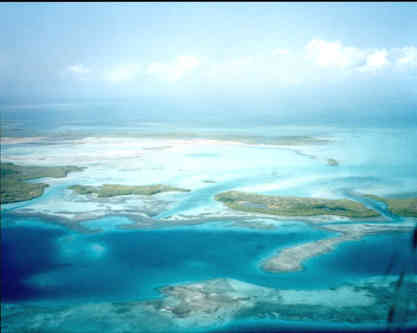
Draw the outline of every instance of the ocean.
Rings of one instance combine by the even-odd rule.
[[[260,124],[240,127],[231,123],[224,126],[181,125],[140,119],[104,120],[99,123],[83,118],[83,107],[75,107],[73,116],[50,118],[51,110],[72,107],[67,105],[38,111],[37,122],[30,122],[23,111],[12,116],[9,112],[2,126],[2,137],[44,137],[41,141],[13,144],[2,144],[2,160],[27,165],[78,165],[88,167],[85,171],[60,179],[39,179],[51,184],[44,195],[31,201],[2,206],[2,304],[57,306],[73,306],[86,303],[143,301],[162,297],[158,288],[219,278],[228,278],[279,290],[319,290],[335,288],[364,279],[385,274],[398,275],[403,271],[412,276],[417,275],[417,258],[410,249],[411,233],[394,231],[367,235],[358,241],[345,242],[332,251],[306,260],[303,271],[280,273],[264,272],[259,263],[278,251],[289,247],[339,235],[306,220],[293,218],[271,219],[262,217],[270,227],[266,229],[253,228],[243,220],[226,216],[222,205],[214,200],[215,194],[230,190],[238,190],[273,195],[333,198],[360,198],[361,193],[396,196],[415,196],[417,185],[417,127],[356,127]],[[134,198],[88,201],[76,196],[68,190],[68,186],[79,183],[93,185],[109,183],[132,185],[160,183],[192,189],[189,193],[159,195],[143,203]],[[154,229],[119,229],[118,225],[130,225],[136,220],[129,214],[137,208],[144,214],[152,207],[157,210],[149,216],[157,221],[167,223],[189,217],[202,222],[195,225],[174,224],[166,228]],[[253,332],[274,332],[274,322],[234,322],[232,318],[219,332]],[[302,138],[307,136],[330,141],[325,144],[312,144],[276,146],[270,142],[284,138]],[[415,219],[393,216],[383,204],[378,209],[385,214],[386,222],[395,225],[415,223]],[[61,225],[79,216],[89,232],[79,232]],[[385,222],[364,220],[352,222],[379,225]],[[297,331],[297,322],[285,326],[288,331]],[[353,223],[332,217],[328,223]],[[339,165],[334,167],[327,164],[329,158],[337,160]]]

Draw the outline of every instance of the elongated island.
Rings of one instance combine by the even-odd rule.
[[[109,184],[105,184],[100,186],[76,185],[71,186],[68,188],[79,194],[85,195],[88,194],[95,194],[99,197],[103,198],[110,197],[126,195],[152,195],[165,192],[169,192],[173,191],[178,192],[190,192],[190,190],[161,184],[149,185],[132,185]]]
[[[273,196],[242,192],[238,191],[228,191],[216,195],[215,200],[220,201],[228,207],[232,209],[240,211],[285,216],[309,216],[330,215],[354,218],[367,218],[380,216],[377,212],[371,209],[366,208],[363,204],[347,199],[342,199],[334,200],[330,199],[295,197]]]

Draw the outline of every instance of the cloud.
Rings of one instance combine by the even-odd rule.
[[[65,68],[66,69],[58,74],[63,78],[67,78],[69,74],[73,79],[75,79],[81,81],[87,81],[92,78],[91,77],[91,69],[86,66],[82,64],[75,64],[69,66]]]
[[[323,40],[313,39],[306,45],[307,59],[312,60],[316,64],[322,67],[351,68],[356,67],[364,63],[366,58],[366,53],[361,49],[354,47],[345,47],[340,41],[332,42]]]
[[[385,49],[386,48],[376,49],[360,48],[344,45],[339,41],[334,42],[322,40],[314,39],[305,46],[306,57],[316,65],[323,68],[335,68],[343,70],[374,73],[384,69],[388,69],[413,73],[417,68],[417,47],[413,46],[409,46],[401,48],[397,48]]]
[[[228,59],[222,61],[211,63],[205,68],[205,75],[208,80],[212,80],[216,82],[220,81],[225,82],[229,80],[234,80],[238,79],[240,80],[248,76],[249,73],[255,69],[254,57],[248,56],[239,56],[239,57]]]
[[[90,69],[85,66],[81,64],[75,64],[77,65],[72,65],[67,67],[67,70],[73,73],[80,74],[86,74],[90,72]]]
[[[390,62],[388,59],[388,51],[384,49],[385,50],[377,50],[369,53],[366,58],[366,62],[364,66],[361,66],[361,67],[357,69],[362,72],[370,71],[374,71],[379,69],[390,64]]]
[[[243,68],[247,68],[250,66],[252,67],[254,64],[256,60],[255,57],[249,56],[243,56],[245,57],[240,57],[233,59],[229,60],[231,61],[225,64],[225,65],[230,67],[231,66],[238,68],[243,67]]]
[[[142,71],[142,66],[138,64],[128,64],[126,65],[120,65],[113,68],[110,71],[106,72],[104,76],[105,80],[116,83],[120,82],[129,81],[130,81],[136,78]]]
[[[289,50],[285,49],[276,48],[278,49],[274,49],[272,52],[272,55],[276,56],[277,55],[287,55],[289,54]]]
[[[66,68],[61,74],[67,77],[69,72],[75,80],[94,80],[115,83],[125,83],[129,84],[135,81],[142,82],[146,87],[155,79],[172,83],[182,80],[186,83],[185,78],[193,77],[193,84],[198,80],[203,85],[234,87],[266,87],[270,85],[276,87],[286,87],[312,81],[355,79],[355,73],[365,75],[376,73],[397,73],[402,75],[417,74],[417,47],[411,45],[401,48],[362,48],[344,44],[340,41],[329,41],[318,39],[313,39],[306,44],[304,48],[291,50],[291,57],[289,50],[281,48],[272,48],[265,52],[261,52],[235,55],[227,58],[210,59],[188,55],[177,56],[166,61],[154,61],[141,59],[140,63],[120,64],[116,66],[90,67],[80,64],[74,64]]]
[[[412,46],[408,46],[403,48],[399,50],[399,55],[397,59],[396,64],[400,66],[404,66],[417,67],[417,47]]]
[[[146,73],[150,75],[158,77],[160,79],[171,81],[177,81],[183,78],[187,74],[191,72],[201,65],[201,61],[197,57],[191,56],[179,56],[173,61],[168,63],[154,62],[150,63],[147,67]]]

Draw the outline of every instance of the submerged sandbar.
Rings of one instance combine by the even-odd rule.
[[[358,223],[354,224],[335,224],[322,226],[320,228],[328,231],[340,233],[340,235],[333,237],[305,243],[280,250],[271,256],[265,259],[261,263],[261,267],[266,271],[278,273],[283,272],[298,271],[303,270],[303,263],[313,257],[333,251],[336,247],[345,242],[354,241],[359,241],[365,236],[383,233],[400,232],[412,232],[413,228],[413,224],[403,224],[399,225],[385,224],[377,224]]]
[[[341,243],[352,240],[359,239],[359,236],[343,235],[342,236],[306,243],[296,246],[287,248],[279,252],[262,262],[261,266],[265,271],[274,272],[282,272],[299,271],[303,269],[302,263],[311,258],[331,251]]]

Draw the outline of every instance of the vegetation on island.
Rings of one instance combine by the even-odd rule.
[[[376,217],[380,215],[375,211],[367,208],[360,203],[346,199],[336,199],[338,200],[310,198],[273,196],[248,193],[236,191],[228,191],[216,195],[215,200],[222,202],[229,208],[240,211],[285,216],[307,216],[332,215],[356,218],[361,218]]]
[[[331,166],[338,166],[339,164],[340,163],[336,160],[332,158],[329,158],[327,161],[328,165]]]
[[[29,200],[41,196],[43,193],[45,188],[50,185],[43,183],[32,183],[26,182],[29,180],[47,177],[58,178],[66,177],[70,172],[81,171],[85,168],[81,167],[73,166],[56,166],[52,167],[30,166],[21,166],[11,163],[0,163],[1,189],[1,203],[4,204]]]
[[[417,197],[401,198],[385,198],[375,195],[370,194],[366,194],[365,197],[378,201],[382,202],[386,205],[388,210],[390,210],[394,214],[407,217],[417,217]]]
[[[106,184],[99,186],[75,185],[68,187],[79,194],[85,195],[90,194],[95,194],[99,197],[110,197],[126,195],[152,195],[164,192],[174,191],[183,192],[190,192],[190,190],[161,184],[136,186],[113,184]]]

